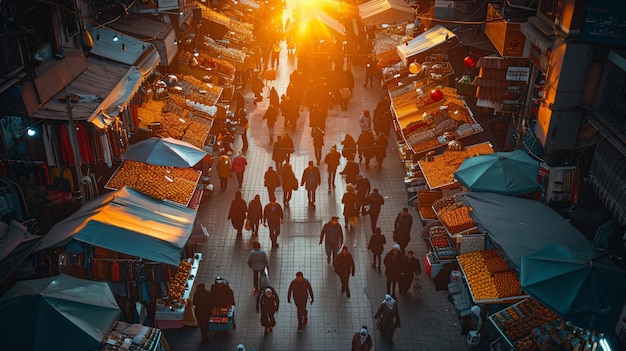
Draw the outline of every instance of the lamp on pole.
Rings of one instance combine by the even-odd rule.
[[[73,118],[71,102],[69,91],[69,84],[66,84],[66,98],[68,121],[68,133],[70,140],[70,142],[73,153],[76,171],[77,180],[81,203],[84,204],[86,201],[84,189],[83,178],[81,163],[80,151],[78,146],[77,139],[75,124]]]

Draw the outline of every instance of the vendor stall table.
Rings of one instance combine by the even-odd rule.
[[[128,186],[150,196],[162,200],[167,200],[185,206],[189,205],[196,189],[202,172],[191,168],[181,168],[157,166],[135,161],[124,160],[105,185],[105,189],[116,190]]]
[[[603,350],[600,341],[604,336],[600,333],[578,327],[559,318],[556,314],[533,298],[528,298],[510,306],[488,317],[490,321],[502,336],[510,350],[529,351],[544,349],[543,346],[552,345],[560,350],[599,350]]]
[[[233,305],[226,308],[222,308],[215,312],[209,319],[209,331],[220,331],[229,330],[233,328],[234,322],[234,317],[236,306]]]
[[[117,321],[106,340],[105,345],[99,351],[133,350],[138,351],[164,351],[169,349],[169,348],[160,330],[155,328],[150,327],[139,324],[129,324],[121,321]]]
[[[167,299],[161,299],[157,300],[157,307],[155,315],[155,324],[159,329],[181,328],[185,325],[184,322],[185,310],[189,307],[188,300],[194,283],[196,278],[202,257],[202,253],[196,253],[193,258],[182,260],[177,273],[175,277],[173,277]]]

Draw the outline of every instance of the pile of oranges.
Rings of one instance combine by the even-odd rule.
[[[459,255],[458,259],[463,268],[472,293],[475,300],[494,300],[519,295],[520,291],[520,284],[516,274],[510,270],[508,265],[501,256],[494,250],[479,251],[471,252]]]

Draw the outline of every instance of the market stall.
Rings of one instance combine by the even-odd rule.
[[[420,63],[425,61],[424,55],[430,50],[439,47],[453,46],[458,44],[459,40],[455,34],[441,25],[435,25],[430,29],[410,40],[405,44],[398,45],[396,48],[398,55],[403,62],[405,66],[409,67],[409,64],[415,61]]]
[[[359,14],[362,20],[364,25],[369,26],[374,25],[379,26],[384,24],[388,25],[393,24],[397,24],[413,20],[415,16],[415,10],[410,7],[408,3],[398,0],[371,0],[358,5]]]
[[[128,187],[124,186],[118,190],[89,201],[76,212],[53,227],[40,243],[38,250],[59,247],[65,248],[54,252],[59,271],[78,277],[109,282],[116,296],[125,301],[147,303],[156,303],[157,307],[172,313],[171,317],[160,327],[183,326],[183,313],[177,313],[177,309],[184,309],[196,276],[193,271],[198,269],[202,255],[190,253],[186,245],[194,227],[196,211],[192,209],[159,200]],[[126,317],[131,319],[134,312],[125,310]]]

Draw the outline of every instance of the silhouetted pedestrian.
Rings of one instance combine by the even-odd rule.
[[[346,293],[346,297],[350,298],[349,279],[350,275],[355,276],[355,265],[354,260],[351,254],[348,249],[348,247],[344,245],[341,250],[341,253],[338,254],[334,263],[335,272],[339,275],[342,287],[341,291]],[[337,226],[340,228],[342,227],[339,225]]]
[[[287,297],[289,303],[291,303],[292,296],[297,309],[298,328],[296,332],[300,333],[303,331],[303,327],[307,325],[308,321],[308,312],[306,308],[307,299],[312,305],[314,301],[313,291],[309,281],[303,277],[303,272],[297,272],[296,277],[290,284]]]
[[[379,272],[381,271],[382,255],[384,250],[384,246],[386,243],[386,238],[381,232],[381,228],[376,228],[373,235],[370,238],[368,245],[368,249],[373,253],[374,257],[373,264],[372,262],[372,267],[377,268]]]
[[[272,331],[276,324],[275,315],[279,309],[280,301],[277,293],[273,287],[265,287],[258,295],[257,299],[256,308],[256,312],[260,313],[260,317],[261,325],[265,328],[264,335],[268,335],[268,333]]]
[[[253,284],[254,288],[253,293],[258,295],[259,289],[259,279],[261,274],[269,266],[269,262],[268,257],[265,251],[261,250],[261,244],[256,240],[253,244],[253,250],[249,253],[247,261],[248,266],[253,270]]]
[[[205,283],[197,284],[196,291],[193,296],[193,301],[195,317],[201,332],[202,338],[202,342],[209,342],[209,329],[208,329],[210,314],[211,316],[210,303],[210,293],[206,289]]]

